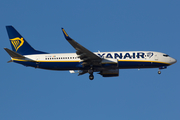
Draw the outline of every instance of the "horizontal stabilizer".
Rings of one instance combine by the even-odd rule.
[[[9,55],[13,58],[26,58],[24,56],[17,53],[7,48],[4,48]]]
[[[13,62],[13,60],[9,60],[7,63]]]

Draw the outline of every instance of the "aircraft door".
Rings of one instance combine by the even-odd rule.
[[[158,55],[156,53],[155,57],[155,60],[158,60]]]
[[[38,69],[40,62],[39,61],[40,59],[38,55],[36,58],[36,65],[38,66],[36,66]]]

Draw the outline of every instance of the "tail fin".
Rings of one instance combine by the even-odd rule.
[[[7,31],[10,41],[11,46],[13,51],[18,53],[22,55],[38,54],[47,54],[44,52],[38,51],[36,50],[32,47],[30,45],[18,32],[13,26],[6,26]]]

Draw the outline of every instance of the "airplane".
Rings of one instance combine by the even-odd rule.
[[[161,69],[164,69],[173,64],[177,62],[177,60],[164,53],[152,51],[128,51],[106,52],[92,52],[81,45],[70,37],[64,29],[62,27],[62,31],[66,40],[73,46],[76,51],[76,53],[49,53],[37,50],[34,49],[18,32],[13,26],[6,26],[7,31],[12,49],[4,48],[9,55],[11,56],[11,60],[7,62],[13,62],[27,66],[44,69],[51,70],[58,70],[60,71],[65,70],[69,70],[70,73],[79,73],[78,76],[84,74],[89,73],[89,79],[93,81],[94,77],[93,72],[97,72],[104,77],[115,77],[119,76],[119,69],[129,69],[152,68],[159,68],[158,70],[158,74],[161,74]]]

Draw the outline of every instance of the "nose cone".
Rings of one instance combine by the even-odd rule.
[[[173,64],[177,62],[177,60],[173,58],[171,58],[170,63],[171,64]]]

